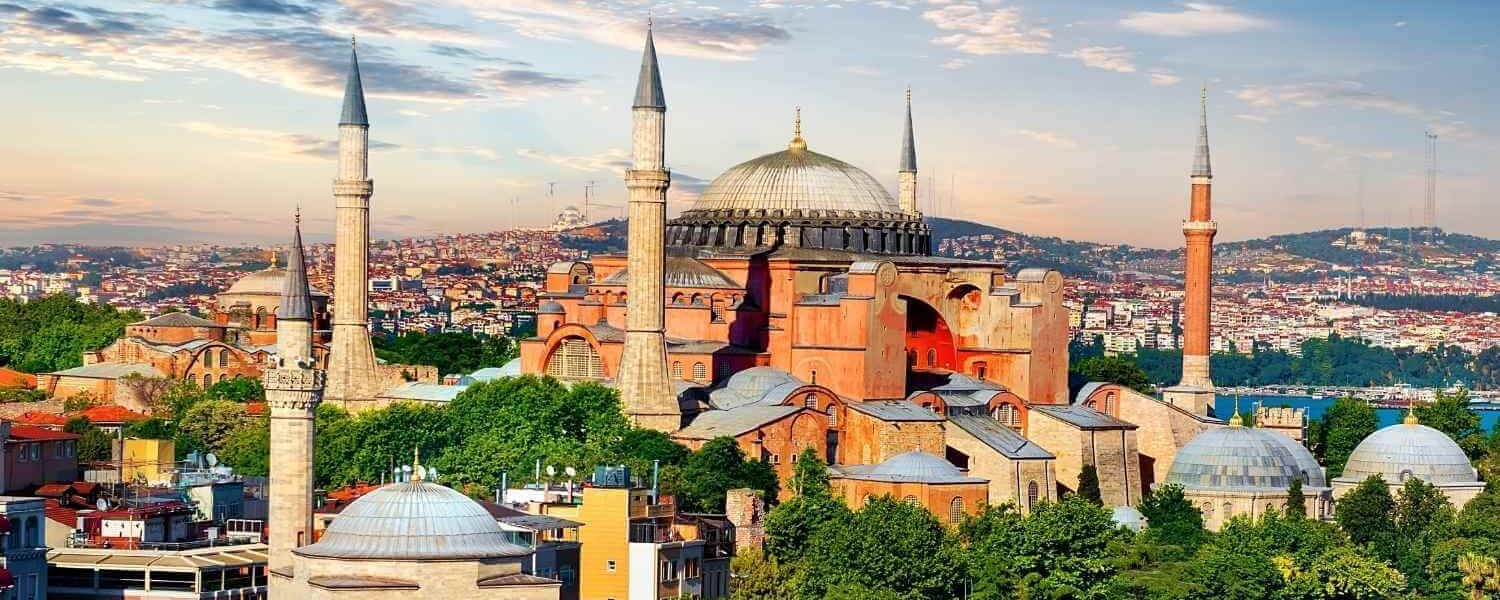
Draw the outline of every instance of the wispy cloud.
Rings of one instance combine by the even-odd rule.
[[[1133,53],[1122,47],[1109,47],[1091,46],[1078,49],[1060,56],[1078,60],[1088,67],[1124,73],[1132,73],[1136,71],[1136,67],[1133,61]]]
[[[1182,81],[1182,78],[1165,69],[1154,68],[1149,71],[1148,77],[1151,84],[1157,86],[1169,86],[1174,85]]]
[[[448,0],[467,9],[476,17],[508,27],[521,35],[534,38],[563,41],[581,39],[623,48],[640,49],[643,43],[645,26],[642,7],[633,3],[610,0],[579,2],[564,0],[510,0],[500,3],[489,0]],[[677,10],[654,18],[654,38],[659,53],[720,60],[749,60],[763,47],[790,41],[791,33],[764,14],[713,11],[707,15],[689,15]]]
[[[1394,157],[1394,153],[1388,150],[1362,150],[1349,147],[1318,136],[1304,136],[1295,136],[1295,141],[1299,144],[1327,154],[1348,157],[1352,157],[1379,160],[1388,160]]]
[[[1425,122],[1428,128],[1442,135],[1463,139],[1473,137],[1475,132],[1464,122],[1454,119],[1452,113],[1427,108],[1420,105],[1369,89],[1362,83],[1355,81],[1333,81],[1297,83],[1278,85],[1247,85],[1233,93],[1234,97],[1246,103],[1261,114],[1274,114],[1286,110],[1337,107],[1376,111],[1407,117]]]
[[[621,173],[631,165],[626,150],[614,148],[590,155],[572,155],[554,154],[528,148],[517,149],[517,156],[538,160],[571,169],[583,171],[605,171]]]
[[[1132,13],[1121,20],[1120,24],[1124,27],[1138,32],[1167,37],[1186,37],[1215,34],[1223,34],[1269,28],[1274,24],[1266,19],[1237,12],[1230,8],[1213,4],[1188,2],[1183,5],[1183,10],[1176,12],[1161,12],[1145,11]]]
[[[1064,135],[1053,132],[1028,129],[1017,129],[1015,133],[1029,138],[1038,142],[1066,149],[1076,149],[1081,146],[1078,142]]]
[[[1017,201],[1017,204],[1025,206],[1049,206],[1057,204],[1057,200],[1053,197],[1031,194],[1027,194]]]
[[[989,3],[964,2],[949,4],[924,12],[922,16],[945,34],[932,39],[933,44],[952,48],[960,52],[973,55],[1020,54],[1039,54],[1048,52],[1048,45],[1053,36],[1049,29],[1024,23],[1017,7],[995,7]]]
[[[945,61],[940,65],[942,69],[949,70],[956,70],[964,67],[971,63],[970,59],[956,58],[952,58]]]
[[[1249,121],[1260,123],[1266,123],[1270,121],[1270,118],[1265,116],[1247,113],[1235,114],[1233,118]]]

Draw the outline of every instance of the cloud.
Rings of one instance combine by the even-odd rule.
[[[104,243],[167,243],[188,239],[223,241],[223,234],[208,234],[188,229],[197,226],[213,228],[224,224],[224,215],[210,215],[198,210],[166,210],[153,199],[133,197],[109,197],[10,190],[0,192],[0,201],[8,201],[6,220],[0,227],[0,238],[12,244],[71,242]],[[268,222],[263,219],[238,215],[235,219],[236,224]],[[172,227],[162,227],[162,222],[170,222]],[[155,235],[135,235],[150,231]]]
[[[306,18],[316,17],[319,13],[317,9],[299,4],[277,0],[218,0],[212,4],[213,8],[226,11],[255,16],[272,16]]]
[[[141,82],[146,80],[144,76],[105,68],[92,60],[82,59],[54,52],[26,50],[15,52],[0,52],[0,68],[7,68],[51,74],[78,76],[97,79],[126,82]]]
[[[1461,139],[1473,138],[1476,134],[1465,122],[1453,119],[1451,112],[1429,109],[1420,105],[1367,89],[1365,85],[1356,81],[1331,81],[1298,83],[1278,85],[1247,85],[1234,92],[1233,96],[1260,112],[1274,114],[1287,110],[1338,107],[1384,112],[1425,122],[1429,128],[1443,135]]]
[[[464,24],[447,23],[428,17],[427,10],[434,7],[441,8],[440,3],[435,1],[377,0],[339,0],[342,9],[337,16],[337,21],[325,24],[327,28],[343,37],[356,33],[362,37],[383,37],[432,43],[472,46],[492,46],[498,43],[495,37],[476,30]]]
[[[867,66],[856,65],[844,67],[840,70],[850,74],[865,77],[877,77],[882,75],[881,71],[875,68]]]
[[[1060,56],[1079,60],[1088,67],[1124,73],[1132,73],[1136,71],[1136,67],[1132,61],[1134,54],[1123,47],[1109,47],[1091,46],[1078,49]]]
[[[1147,34],[1170,37],[1185,37],[1215,34],[1222,34],[1269,28],[1274,23],[1261,18],[1238,13],[1229,8],[1212,4],[1188,2],[1183,5],[1184,10],[1177,12],[1157,12],[1145,11],[1132,13],[1120,21],[1120,25],[1128,29]]]
[[[523,157],[542,161],[566,168],[583,171],[605,171],[621,173],[630,166],[629,155],[625,150],[614,148],[590,155],[570,155],[552,154],[528,148],[517,149],[517,155]]]
[[[1378,160],[1388,160],[1394,157],[1394,153],[1387,150],[1359,150],[1333,142],[1318,136],[1295,136],[1295,141],[1300,145],[1306,146],[1323,153],[1333,155],[1337,158],[1360,158]]]
[[[492,90],[501,98],[507,100],[516,100],[549,95],[554,92],[570,89],[580,84],[582,80],[559,76],[528,69],[505,69],[483,68],[476,73],[476,81],[480,83],[483,90]]]
[[[616,0],[581,2],[565,0],[509,0],[500,4],[490,0],[449,0],[469,9],[474,16],[508,27],[520,35],[533,38],[562,41],[580,39],[618,47],[639,50],[644,40],[643,9],[638,4]],[[750,60],[763,47],[788,42],[792,38],[789,31],[775,24],[768,15],[744,13],[717,12],[706,16],[693,16],[671,11],[654,19],[653,34],[658,53],[730,61]]]
[[[967,2],[946,5],[923,13],[922,17],[942,32],[951,32],[932,39],[932,43],[952,48],[960,52],[978,56],[1001,54],[1039,54],[1048,52],[1048,44],[1053,36],[1048,29],[1023,24],[1019,8],[982,6],[976,3]]]
[[[1018,204],[1025,206],[1049,206],[1057,204],[1057,200],[1051,197],[1032,194],[1027,194],[1017,201]]]
[[[1019,129],[1014,132],[1039,142],[1065,149],[1077,149],[1081,145],[1076,141],[1063,135],[1053,132],[1025,129]]]
[[[1182,78],[1165,69],[1151,69],[1148,77],[1151,85],[1160,86],[1169,86],[1174,85],[1182,81]]]
[[[971,63],[970,59],[956,58],[952,58],[945,61],[941,64],[941,68],[948,70],[955,70],[960,69]]]
[[[1238,114],[1234,115],[1234,118],[1261,123],[1266,123],[1270,121],[1270,118],[1264,116],[1245,113],[1243,114]]]
[[[1393,24],[1394,27],[1398,28],[1402,28],[1406,26],[1407,26],[1407,22],[1403,20],[1404,21],[1398,21]]]

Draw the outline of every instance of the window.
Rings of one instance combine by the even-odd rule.
[[[1028,483],[1027,490],[1027,507],[1029,508],[1036,505],[1039,499],[1039,487],[1036,481],[1033,480]]]
[[[961,522],[964,516],[964,501],[962,497],[955,497],[950,501],[949,514],[949,522],[956,524]]]
[[[1207,520],[1212,517],[1213,513],[1213,506],[1211,502],[1207,501],[1203,501],[1201,505],[1200,511],[1202,514],[1204,519]]]
[[[1223,517],[1226,521],[1234,515],[1234,508],[1231,502],[1227,501],[1223,503]]]
[[[42,453],[41,451],[41,447],[40,443],[30,444],[30,449],[31,459],[34,461],[40,461]]]
[[[549,360],[545,370],[547,375],[560,379],[602,379],[604,375],[602,361],[598,353],[588,341],[579,336],[569,336],[559,343]]]
[[[660,581],[665,582],[669,582],[677,580],[677,572],[676,563],[667,558],[662,558],[660,564]]]
[[[219,363],[221,367],[225,367],[229,366],[229,351],[226,349],[221,349],[219,353]]]
[[[908,495],[903,498],[903,501],[909,504],[916,505],[920,505],[919,499],[914,495]]]
[[[608,572],[612,573],[616,571],[616,561],[612,560],[608,560],[606,566]]]
[[[695,381],[705,381],[707,378],[707,368],[705,363],[701,362],[695,362],[692,367],[692,376]]]
[[[830,403],[827,409],[828,421],[828,427],[838,427],[838,415],[836,403]]]
[[[804,398],[804,406],[807,408],[816,409],[816,395],[813,393],[807,393]]]
[[[206,368],[212,368],[214,364],[212,351],[207,351],[203,353],[203,366]]]
[[[986,378],[987,374],[987,363],[983,361],[978,361],[973,364],[973,371],[976,378],[982,380]]]
[[[205,389],[212,385],[212,374],[204,374],[202,378],[202,385]]]
[[[937,354],[935,348],[929,348],[927,355],[927,364],[929,367],[936,366],[937,360]]]
[[[778,454],[774,453],[767,454],[767,462],[772,465],[776,465],[780,464],[780,458]]]
[[[674,379],[682,379],[684,372],[682,363],[679,361],[674,361],[671,366],[670,371],[670,377]]]
[[[689,558],[684,562],[683,573],[684,577],[691,579],[701,577],[700,563],[698,558]]]
[[[1002,403],[994,409],[992,414],[993,418],[1002,424],[1013,429],[1020,429],[1020,423],[1019,413],[1014,405],[1007,403]]]

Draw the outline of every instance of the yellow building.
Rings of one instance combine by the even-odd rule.
[[[122,451],[122,476],[124,481],[142,481],[151,485],[170,484],[175,467],[175,445],[173,440],[128,438],[124,440]]]

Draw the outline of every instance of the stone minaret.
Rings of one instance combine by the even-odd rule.
[[[1211,171],[1209,153],[1205,87],[1201,95],[1199,132],[1193,168],[1190,174],[1191,186],[1191,199],[1189,215],[1182,225],[1185,238],[1185,284],[1182,317],[1184,335],[1182,377],[1180,384],[1168,391],[1167,396],[1173,403],[1200,414],[1206,414],[1213,397],[1213,384],[1210,373],[1211,283],[1213,240],[1218,227],[1211,214]]]
[[[291,549],[312,543],[314,422],[315,407],[321,401],[325,374],[317,369],[313,349],[313,316],[301,236],[299,214],[286,261],[286,276],[277,317],[277,351],[274,368],[267,370],[263,379],[267,403],[270,411],[269,568],[281,574],[288,574],[292,566]],[[281,577],[273,576],[271,581],[274,586]]]
[[[333,187],[336,209],[336,227],[334,298],[335,308],[332,323],[332,342],[328,362],[328,397],[348,407],[357,407],[359,402],[372,400],[379,393],[376,361],[367,323],[369,242],[369,204],[373,191],[373,182],[368,176],[368,122],[356,52],[351,48],[350,68],[347,79],[339,128],[338,172]]]
[[[633,107],[633,168],[626,171],[629,213],[627,250],[628,268],[627,290],[630,306],[626,316],[626,331],[618,379],[624,410],[638,426],[671,432],[681,428],[681,412],[668,377],[664,333],[665,257],[665,201],[671,177],[664,163],[664,128],[666,108],[652,35],[649,27]]]
[[[899,207],[908,214],[918,214],[917,197],[917,167],[911,107],[911,90],[908,86],[906,90],[906,110],[899,171]]]

